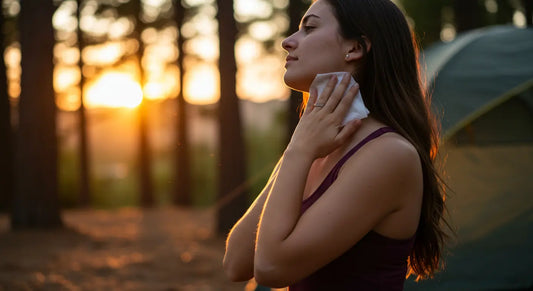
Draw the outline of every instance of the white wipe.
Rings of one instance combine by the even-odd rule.
[[[366,107],[359,90],[342,124],[344,125],[351,121],[355,119],[362,119],[368,117],[369,111]],[[317,74],[310,87],[313,88],[313,87],[317,89],[317,97],[321,94],[333,74],[337,76],[337,82],[336,86],[339,85],[343,77],[347,73],[343,72],[333,72],[331,73]],[[357,84],[352,76],[350,82],[346,90]]]

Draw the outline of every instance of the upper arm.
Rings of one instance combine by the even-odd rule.
[[[350,248],[368,233],[387,215],[400,209],[408,196],[420,189],[421,177],[419,157],[413,147],[402,139],[394,138],[382,138],[363,148],[346,162],[335,181],[328,189],[300,218],[291,234],[282,244],[282,255],[276,264],[279,275],[290,281],[296,281],[310,274],[339,256]]]

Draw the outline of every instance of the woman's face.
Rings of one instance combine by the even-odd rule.
[[[299,30],[287,38],[282,42],[282,46],[288,53],[286,60],[284,80],[287,85],[296,90],[308,92],[310,85],[316,74],[340,71],[349,71],[353,68],[345,60],[345,55],[350,50],[349,43],[343,39],[339,33],[339,24],[333,13],[331,6],[323,0],[318,0],[309,8],[302,20]]]

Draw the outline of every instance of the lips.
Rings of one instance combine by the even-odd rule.
[[[285,66],[286,69],[288,65],[293,62],[297,61],[298,59],[299,58],[295,57],[289,55],[289,56],[286,57],[286,61]]]
[[[286,57],[286,62],[295,61],[299,59],[296,57],[290,56],[290,55]]]

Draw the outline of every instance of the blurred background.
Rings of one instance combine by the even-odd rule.
[[[219,268],[224,236],[263,187],[297,123],[301,94],[283,86],[285,52],[281,47],[281,40],[296,30],[310,0],[50,0],[30,1],[2,0],[0,47],[4,53],[0,61],[0,271],[0,289],[109,289],[243,290],[244,286],[227,283]],[[532,0],[396,0],[396,4],[403,9],[420,43],[425,85],[434,94],[435,108],[443,123],[443,156],[451,162],[444,170],[450,187],[451,222],[457,227],[456,260],[450,259],[451,271],[436,279],[435,287],[408,282],[408,288],[455,290],[519,289],[533,287],[532,228],[531,171],[533,132],[533,69]],[[155,280],[138,275],[168,258],[160,269],[183,270]],[[482,265],[519,261],[502,271],[482,272]],[[489,252],[500,252],[501,260],[479,261]],[[83,270],[88,273],[91,266],[94,277],[77,277],[71,272]],[[503,245],[494,242],[494,236],[509,238]],[[128,250],[117,258],[117,248]],[[198,262],[191,276],[191,262]],[[57,239],[70,242],[57,246]],[[66,257],[77,257],[76,265]],[[102,251],[101,258],[93,250]]]

